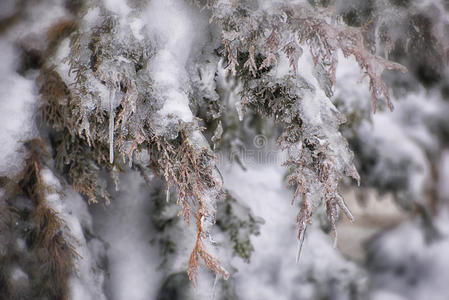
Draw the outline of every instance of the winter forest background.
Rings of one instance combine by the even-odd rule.
[[[58,0],[0,0],[0,299],[136,299],[174,300],[179,299],[371,299],[376,300],[449,299],[449,74],[449,1],[443,0]]]

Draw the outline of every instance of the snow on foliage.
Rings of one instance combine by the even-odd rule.
[[[407,72],[405,67],[374,55],[366,49],[362,32],[359,28],[350,27],[341,23],[332,23],[331,13],[324,9],[314,8],[304,3],[295,4],[275,3],[264,10],[249,1],[243,1],[238,3],[225,1],[212,1],[205,5],[212,10],[212,19],[219,24],[227,65],[226,69],[243,82],[241,94],[243,107],[248,107],[264,115],[273,116],[277,122],[283,123],[286,128],[279,139],[279,146],[288,152],[288,158],[285,164],[291,172],[287,185],[297,187],[293,200],[304,199],[297,217],[298,229],[298,240],[302,243],[307,224],[310,224],[313,211],[322,203],[325,208],[336,238],[336,220],[341,209],[350,220],[352,217],[337,189],[339,181],[345,176],[350,176],[359,181],[359,176],[352,162],[353,155],[339,131],[339,125],[345,122],[344,116],[340,114],[329,99],[332,94],[332,86],[335,84],[339,50],[346,57],[353,56],[369,80],[369,86],[376,110],[378,98],[384,96],[391,111],[392,106],[387,88],[380,76],[386,68]],[[275,66],[281,63],[284,54],[291,65],[291,73],[279,71]]]
[[[212,270],[217,277],[231,280],[216,287],[220,297],[274,298],[283,292],[286,298],[349,297],[349,293],[364,295],[363,272],[340,256],[312,220],[324,210],[337,243],[336,225],[341,211],[352,221],[338,185],[348,177],[363,185],[394,193],[406,209],[425,206],[424,195],[429,191],[429,177],[446,175],[435,171],[447,133],[447,105],[434,93],[426,106],[420,107],[421,91],[403,98],[408,103],[393,113],[379,112],[370,124],[370,97],[374,109],[393,108],[387,83],[395,83],[384,70],[407,72],[405,67],[384,57],[396,58],[415,71],[422,67],[409,62],[400,49],[412,52],[411,45],[443,59],[447,47],[441,24],[425,25],[431,10],[424,16],[415,16],[398,2],[394,10],[374,20],[373,26],[348,14],[357,1],[334,1],[336,11],[326,1],[130,0],[40,0],[20,7],[9,0],[1,4],[0,53],[0,114],[2,121],[0,173],[0,240],[0,270],[11,276],[0,277],[0,294],[15,297],[43,297],[83,299],[108,297],[145,299],[149,295],[162,300],[174,294],[194,299],[188,280],[198,285],[203,298],[211,277],[204,269]],[[289,196],[271,181],[280,180],[280,170],[267,167],[264,179],[251,172],[250,188],[261,189],[267,183],[273,184],[264,196],[258,189],[252,193],[240,182],[224,186],[228,176],[231,182],[242,175],[236,171],[220,173],[217,155],[240,152],[261,132],[277,139],[277,146],[285,155],[286,183],[293,191],[292,203],[300,209],[296,217],[299,248],[307,247],[298,266],[291,264],[291,247],[283,234],[270,244],[268,235],[254,239],[261,231],[276,235],[277,222],[288,232],[294,231],[284,214],[268,213],[262,208],[269,207],[290,214],[288,201],[278,205],[278,194]],[[240,275],[235,268],[255,257],[256,265]],[[242,282],[257,286],[255,273],[267,284],[260,288],[245,289]],[[388,12],[391,1],[375,1],[379,12]],[[393,25],[396,21],[399,29],[409,28],[407,44]],[[82,197],[90,204],[110,205],[109,215],[98,207],[87,207]],[[157,284],[143,287],[150,276]],[[36,276],[36,266],[43,266],[42,276]],[[278,287],[270,284],[272,277],[280,280]],[[161,257],[163,272],[155,271]],[[366,169],[373,152],[376,161]],[[429,80],[442,77],[440,69]],[[343,63],[343,77],[336,68]],[[373,49],[376,42],[386,49]],[[346,68],[347,58],[352,61],[352,67]],[[416,10],[428,6],[412,4]],[[283,250],[290,254],[277,259]],[[244,160],[235,155],[244,169]],[[358,156],[355,161],[350,144]],[[180,215],[186,226],[176,220]]]
[[[24,77],[14,73],[17,63],[17,59],[14,53],[14,48],[6,38],[0,38],[0,47],[2,51],[0,55],[0,92],[0,97],[2,100],[0,103],[0,118],[2,119],[0,131],[2,132],[0,139],[0,151],[2,155],[0,162],[0,174],[4,176],[18,173],[23,165],[21,162],[24,158],[24,150],[22,145],[23,141],[32,137],[35,131],[33,115],[37,98],[33,85],[33,80]]]
[[[252,238],[255,250],[251,258],[251,262],[248,266],[243,262],[234,260],[239,271],[234,276],[237,282],[236,286],[239,299],[270,299],[278,297],[285,299],[313,299],[331,297],[338,299],[350,299],[349,292],[358,297],[363,298],[366,288],[366,274],[354,264],[344,259],[332,246],[328,241],[328,237],[314,224],[309,228],[307,238],[304,242],[304,249],[298,264],[294,263],[296,253],[295,244],[290,242],[287,236],[294,233],[295,229],[290,220],[294,219],[296,213],[291,210],[290,203],[281,200],[291,194],[284,189],[279,166],[266,166],[262,165],[246,171],[234,168],[224,167],[224,174],[228,179],[225,186],[235,192],[256,214],[265,220],[260,235]],[[246,185],[239,184],[245,179]],[[262,200],[267,204],[259,205]]]

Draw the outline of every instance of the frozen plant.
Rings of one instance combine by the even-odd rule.
[[[232,248],[231,254],[249,261],[254,248],[250,239],[259,232],[262,222],[241,200],[225,189],[217,155],[243,150],[248,137],[262,132],[277,136],[278,148],[286,154],[287,185],[293,189],[292,201],[300,207],[297,215],[299,250],[315,213],[324,208],[337,242],[336,226],[340,212],[353,219],[339,191],[339,185],[347,176],[362,182],[354,163],[354,155],[339,127],[349,118],[354,129],[370,132],[365,125],[358,127],[371,112],[370,107],[360,107],[359,123],[353,122],[348,96],[353,90],[343,91],[340,101],[335,101],[339,60],[352,58],[367,83],[365,91],[372,100],[372,110],[394,107],[383,74],[385,70],[405,72],[405,67],[386,58],[395,56],[390,42],[400,38],[392,31],[380,29],[393,18],[380,18],[372,39],[367,39],[369,22],[356,24],[345,14],[347,7],[338,1],[331,1],[338,10],[333,10],[328,1],[207,0],[203,1],[163,0],[83,0],[75,1],[41,0],[35,7],[24,5],[24,25],[18,9],[7,8],[14,12],[4,28],[5,32],[28,26],[35,25],[38,38],[22,38],[19,44],[24,60],[4,72],[14,73],[17,83],[26,82],[27,94],[33,94],[28,85],[33,84],[39,97],[28,97],[36,102],[39,125],[35,139],[30,140],[30,130],[14,143],[24,143],[26,158],[18,163],[23,172],[2,177],[1,228],[10,228],[18,213],[30,212],[24,218],[34,234],[24,234],[35,239],[22,249],[32,250],[48,246],[52,251],[31,255],[52,266],[45,273],[42,293],[63,297],[70,294],[67,289],[71,276],[80,265],[77,258],[83,250],[95,265],[100,258],[101,246],[88,250],[88,236],[96,240],[95,228],[71,219],[65,201],[78,201],[79,197],[56,197],[57,191],[49,192],[44,179],[57,178],[59,192],[68,190],[63,185],[69,184],[91,204],[106,205],[131,197],[122,191],[128,188],[140,191],[144,188],[129,184],[137,173],[155,192],[148,195],[151,206],[143,205],[144,196],[135,204],[153,208],[158,213],[148,216],[157,233],[149,239],[160,247],[168,278],[184,281],[180,271],[187,271],[188,279],[198,284],[202,280],[201,262],[220,277],[227,278],[234,272],[233,265],[220,256],[220,248]],[[33,285],[36,279],[32,261],[23,263],[20,269],[5,262],[11,277],[24,278],[27,273]],[[49,7],[57,17],[40,27],[34,17]],[[11,246],[2,262],[16,252],[12,241],[17,231],[7,230],[13,237],[0,235]],[[411,178],[402,188],[421,186],[424,181],[420,176]],[[86,278],[93,277],[101,286],[103,272],[85,272]],[[47,203],[48,192],[61,207],[55,209]],[[27,198],[28,207],[16,207],[15,199]],[[384,43],[387,50],[372,49],[376,41]],[[173,221],[175,215],[180,216],[187,226],[181,229],[180,222]],[[87,293],[101,295],[98,291],[85,284]],[[369,184],[387,189],[381,182],[367,180]],[[360,153],[372,151],[366,140]],[[418,169],[425,159],[414,157]],[[17,291],[12,283],[6,295]],[[55,278],[59,286],[46,286]],[[342,258],[340,269],[349,269]],[[1,42],[12,45],[10,36]],[[86,212],[98,217],[99,210]],[[347,135],[355,146],[355,136]],[[356,276],[350,275],[346,281],[353,281]],[[382,176],[382,165],[376,177]],[[80,223],[83,230],[75,230]]]

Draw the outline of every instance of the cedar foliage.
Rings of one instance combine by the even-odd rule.
[[[354,56],[361,69],[368,78],[375,113],[379,97],[384,97],[391,111],[393,108],[387,87],[381,77],[385,68],[407,72],[406,68],[401,65],[372,54],[365,46],[362,28],[350,27],[341,23],[330,23],[331,13],[329,9],[314,7],[304,4],[273,5],[270,11],[261,13],[251,9],[251,2],[228,3],[224,1],[210,1],[206,5],[212,12],[212,19],[220,26],[222,42],[224,47],[223,54],[227,61],[226,69],[243,82],[242,97],[242,110],[248,107],[263,115],[274,116],[275,121],[283,124],[285,129],[278,141],[280,148],[288,152],[288,160],[284,163],[291,172],[288,178],[288,186],[297,187],[292,201],[303,200],[297,219],[298,227],[298,240],[302,241],[307,226],[311,221],[312,214],[321,201],[324,206],[336,238],[336,223],[340,209],[351,221],[353,218],[337,189],[339,181],[346,175],[352,177],[359,182],[360,178],[353,164],[353,154],[348,148],[346,140],[339,134],[338,126],[346,121],[330,102],[319,104],[327,108],[319,110],[322,120],[318,122],[308,117],[306,97],[322,97],[316,89],[322,89],[329,98],[332,94],[332,87],[335,83],[335,74],[338,60],[336,51],[341,50],[345,57]],[[304,51],[309,51],[315,70],[313,74],[319,86],[316,86],[296,68]],[[292,70],[291,74],[278,79],[269,69],[278,64],[280,53],[284,54],[288,60]]]
[[[26,249],[21,249],[14,245],[15,240],[10,240],[5,243],[9,248],[10,260],[2,263],[3,267],[10,265],[10,270],[3,270],[2,274],[7,274],[13,270],[14,266],[19,266],[25,270],[29,276],[30,284],[24,286],[20,283],[7,283],[9,279],[5,278],[3,295],[7,295],[12,299],[38,298],[57,299],[68,299],[68,280],[75,270],[75,260],[79,257],[71,243],[73,239],[65,228],[65,223],[52,208],[47,205],[46,196],[50,187],[46,186],[40,173],[44,166],[45,157],[48,157],[46,144],[40,138],[25,142],[28,152],[23,171],[15,178],[5,185],[6,194],[3,200],[4,210],[2,210],[2,226],[9,226],[18,228],[5,231],[12,233],[19,229],[18,235],[26,241]],[[24,202],[30,208],[23,210],[19,200],[21,195],[31,199],[31,203]]]
[[[109,202],[110,198],[104,185],[99,180],[100,170],[106,170],[112,174],[125,168],[125,162],[145,170],[149,169],[166,179],[168,192],[170,185],[176,186],[180,213],[188,225],[192,216],[196,221],[196,241],[188,263],[188,276],[193,281],[201,257],[207,267],[226,278],[227,273],[214,257],[206,252],[202,242],[210,236],[210,225],[215,223],[215,201],[223,199],[221,181],[215,169],[214,155],[205,141],[197,142],[202,130],[197,121],[188,124],[180,120],[162,131],[158,126],[157,115],[163,104],[147,71],[147,64],[157,52],[148,39],[137,40],[129,27],[119,26],[117,17],[112,15],[99,2],[92,6],[99,11],[100,18],[94,21],[88,18],[93,9],[81,9],[77,28],[70,37],[70,51],[67,61],[75,82],[67,83],[47,65],[41,73],[43,102],[41,109],[43,120],[53,128],[52,143],[57,152],[56,159],[58,168],[67,175],[76,190],[85,195],[92,204],[102,198]],[[402,66],[373,54],[364,46],[363,29],[347,26],[340,22],[331,23],[332,12],[328,9],[309,6],[305,4],[273,5],[270,10],[260,11],[249,1],[232,2],[222,1],[211,1],[201,5],[210,10],[211,20],[219,26],[223,50],[220,55],[226,62],[225,69],[243,83],[241,110],[251,109],[264,116],[271,116],[285,128],[279,139],[279,146],[290,154],[285,164],[291,173],[288,178],[288,185],[296,188],[293,200],[303,201],[298,216],[298,238],[301,242],[313,212],[322,202],[336,236],[336,222],[340,209],[352,220],[351,215],[338,191],[338,183],[346,174],[359,181],[359,177],[352,162],[352,153],[337,128],[346,120],[327,99],[320,99],[319,88],[330,98],[335,80],[338,49],[346,56],[354,56],[360,67],[369,79],[374,111],[380,98],[385,98],[389,107],[393,109],[387,88],[381,77],[383,69],[407,70]],[[319,86],[315,86],[296,66],[306,50],[312,58],[310,63]],[[283,55],[290,61],[291,73],[278,79],[272,72]],[[320,122],[309,118],[307,97],[320,101]],[[124,39],[114,33],[119,30],[126,34]]]
[[[353,154],[338,127],[347,121],[330,100],[336,80],[337,52],[341,51],[345,57],[353,56],[368,80],[375,113],[379,99],[385,99],[389,109],[393,109],[388,90],[382,76],[384,70],[406,71],[405,67],[372,53],[365,41],[366,28],[348,26],[338,19],[332,9],[306,4],[276,4],[261,10],[254,1],[195,1],[210,13],[211,21],[218,27],[219,45],[212,49],[204,49],[204,55],[196,58],[195,63],[206,71],[212,71],[212,85],[205,77],[194,75],[185,83],[192,110],[204,119],[185,122],[172,116],[166,128],[160,128],[160,113],[165,101],[152,77],[148,64],[158,53],[158,49],[148,37],[137,39],[128,25],[122,26],[118,17],[107,10],[100,1],[86,1],[75,10],[76,19],[62,21],[48,31],[47,61],[39,61],[40,75],[37,81],[41,97],[39,113],[48,130],[56,168],[89,203],[111,202],[107,184],[101,173],[107,172],[115,179],[118,172],[131,168],[139,169],[142,174],[153,173],[164,179],[166,194],[172,185],[176,190],[179,213],[187,224],[195,226],[194,246],[188,261],[187,277],[194,282],[201,258],[208,268],[225,278],[229,276],[223,265],[206,250],[215,218],[215,205],[226,197],[214,152],[209,145],[226,148],[239,147],[229,142],[241,133],[224,119],[230,111],[217,91],[217,64],[222,59],[226,71],[243,86],[239,94],[241,100],[237,108],[242,115],[255,113],[265,118],[272,118],[283,129],[277,141],[279,147],[289,154],[284,164],[289,172],[286,185],[294,188],[293,201],[301,202],[297,218],[299,242],[303,241],[307,226],[311,223],[313,214],[320,206],[324,207],[333,230],[336,236],[336,223],[340,212],[353,219],[338,190],[339,182],[347,176],[360,180],[353,163]],[[49,277],[43,277],[47,293],[65,296],[66,277],[73,271],[73,260],[76,254],[59,230],[64,224],[57,214],[45,205],[45,189],[39,175],[45,151],[38,141],[30,143],[30,156],[18,182],[18,189],[33,201],[33,212],[29,217],[35,223],[30,244],[45,272]],[[62,62],[69,65],[69,74],[62,74],[51,60],[68,38],[69,56]],[[251,250],[249,240],[239,241],[235,229],[230,229],[235,252],[248,261]],[[9,207],[1,211],[0,226],[7,228],[17,216]],[[213,121],[217,129],[208,142],[202,124]],[[387,54],[393,50],[391,32],[385,31],[383,36]],[[289,73],[278,76],[277,69],[284,59],[290,66]],[[218,222],[220,226],[239,227],[225,222]],[[58,286],[49,286],[57,278]],[[97,18],[90,18],[97,12]],[[231,214],[227,208],[226,217]]]

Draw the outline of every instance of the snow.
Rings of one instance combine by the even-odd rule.
[[[442,155],[441,161],[439,165],[440,166],[440,170],[439,179],[440,179],[438,188],[440,197],[447,203],[449,203],[449,183],[448,185],[449,179],[449,150],[445,150]]]
[[[286,55],[285,55],[282,51],[277,59],[277,62],[273,68],[273,72],[275,77],[277,78],[281,78],[292,73],[293,73],[291,69],[290,63]]]
[[[378,290],[378,291],[373,292],[371,295],[371,300],[406,300],[408,299],[396,294],[389,291]]]
[[[148,68],[152,77],[155,82],[155,87],[156,91],[164,101],[162,109],[158,112],[157,125],[162,132],[169,125],[177,125],[179,120],[186,122],[190,122],[194,119],[189,106],[188,92],[186,89],[186,84],[188,79],[186,69],[187,60],[194,49],[199,47],[201,43],[201,34],[204,34],[205,18],[196,12],[183,1],[177,0],[157,0],[151,2],[146,10],[145,19],[149,37],[156,42],[156,53],[149,63]]]
[[[11,275],[12,280],[17,281],[21,281],[25,280],[26,281],[28,280],[28,276],[27,275],[20,267],[17,266],[12,270]]]
[[[371,110],[371,96],[369,90],[369,83],[368,78],[364,77],[353,55],[345,58],[342,52],[338,50],[338,64],[336,70],[335,100],[342,97],[346,106],[342,112],[347,113],[348,108],[362,113],[366,110]]]
[[[15,11],[16,5],[16,1],[14,0],[5,0],[1,2],[0,3],[0,18],[3,18],[11,16]]]
[[[446,299],[449,292],[447,281],[449,277],[449,260],[447,256],[449,249],[449,216],[446,209],[442,209],[439,215],[435,220],[435,224],[441,236],[433,241],[428,241],[424,238],[422,225],[416,220],[405,223],[386,233],[372,243],[369,247],[372,258],[370,265],[372,269],[372,286],[373,294],[379,299],[379,292],[401,295],[398,299],[430,299],[441,300]]]
[[[291,194],[283,185],[283,169],[277,165],[252,165],[252,168],[245,172],[239,168],[228,166],[223,168],[226,188],[232,190],[245,204],[249,206],[255,215],[264,219],[266,223],[261,226],[261,234],[251,239],[255,250],[251,258],[250,264],[246,264],[236,257],[231,262],[239,271],[232,275],[237,285],[237,294],[242,299],[250,300],[281,299],[316,299],[320,297],[321,289],[319,285],[336,284],[335,293],[332,297],[345,299],[347,291],[344,287],[348,279],[356,280],[356,285],[363,286],[365,278],[353,263],[345,261],[343,257],[332,247],[331,238],[312,225],[307,232],[299,265],[295,264],[296,246],[296,213],[299,208],[290,204]],[[313,280],[319,282],[318,287],[314,285]],[[314,278],[307,281],[308,276]]]
[[[116,14],[122,17],[123,18],[127,16],[131,11],[130,7],[127,5],[126,0],[103,0],[103,3],[106,8]]]
[[[77,272],[70,279],[69,287],[72,300],[106,300],[106,296],[103,293],[102,288],[105,275],[103,270],[97,269],[99,251],[98,247],[92,247],[98,240],[92,239],[88,241],[84,234],[85,230],[92,232],[92,218],[87,209],[87,205],[80,195],[74,191],[70,186],[63,189],[61,184],[50,169],[46,168],[40,172],[44,184],[50,188],[46,197],[46,204],[55,211],[68,228],[62,228],[66,239],[71,243],[79,257],[75,262]]]
[[[99,18],[101,14],[100,8],[97,6],[93,6],[93,7],[88,9],[86,13],[83,17],[83,22],[81,23],[82,27],[81,29],[84,31],[88,31],[89,29],[90,28],[96,25],[97,25]]]
[[[449,112],[449,105],[441,98],[440,94],[435,91],[428,92],[420,88],[417,92],[408,94],[406,97],[396,100],[399,101],[396,109],[391,116],[391,117],[397,121],[407,135],[420,147],[431,153],[439,152],[438,150],[441,146],[441,141],[438,136],[438,133],[433,130],[435,125],[432,123],[441,118],[446,119],[446,116]]]
[[[139,18],[134,18],[133,20],[132,18],[129,24],[132,31],[135,37],[140,41],[144,40],[144,36],[141,32],[144,26],[144,22]]]
[[[42,38],[42,33],[46,32],[47,29],[53,25],[62,20],[67,20],[67,12],[64,6],[64,0],[49,0],[47,1],[41,1],[32,5],[32,12],[27,12],[27,17],[23,24],[17,28],[16,34],[15,39],[19,38],[28,37],[37,37]]]
[[[69,56],[70,50],[70,38],[65,38],[61,43],[57,50],[57,52],[52,62],[56,67],[55,69],[58,73],[61,78],[66,84],[70,85],[75,83],[75,78],[73,77],[73,73],[71,74],[69,73],[70,69],[70,65],[69,64],[65,59]]]
[[[399,99],[393,97],[396,108],[393,112],[382,109],[373,116],[370,105],[371,98],[369,92],[367,78],[361,80],[361,73],[355,62],[354,58],[345,59],[340,52],[337,73],[336,99],[342,112],[348,115],[358,114],[360,120],[352,124],[355,136],[360,142],[361,149],[357,150],[363,164],[363,156],[376,157],[374,165],[369,169],[369,174],[361,179],[369,184],[379,184],[383,187],[388,186],[396,188],[400,196],[399,204],[407,208],[414,202],[425,204],[424,193],[431,184],[430,179],[429,159],[436,155],[441,147],[438,127],[442,126],[439,120],[443,120],[449,111],[447,106],[438,92],[427,92],[421,87]],[[352,82],[356,84],[348,84]]]
[[[255,250],[248,265],[229,254],[212,224],[211,214],[202,220],[212,251],[233,274],[237,295],[242,299],[286,299],[349,298],[350,283],[363,290],[369,279],[373,282],[369,297],[374,300],[428,299],[445,300],[449,292],[447,285],[449,274],[449,217],[442,212],[435,220],[442,237],[431,243],[426,242],[418,221],[406,223],[386,233],[370,246],[373,258],[371,279],[354,264],[344,259],[332,245],[330,237],[321,231],[317,222],[308,228],[299,265],[294,263],[297,247],[295,217],[299,207],[290,205],[291,193],[285,189],[283,181],[284,170],[279,166],[251,163],[247,173],[235,166],[224,165],[225,187],[233,191],[255,214],[265,220],[260,236],[251,237]],[[49,167],[41,171],[43,182],[50,187],[46,192],[46,202],[68,226],[63,229],[66,238],[70,239],[80,257],[75,261],[77,272],[69,279],[70,299],[81,300],[156,299],[165,275],[185,270],[189,253],[192,248],[194,228],[185,228],[184,224],[172,226],[170,233],[177,244],[176,256],[168,267],[160,268],[162,257],[156,244],[149,242],[159,234],[151,222],[154,201],[139,173],[129,170],[120,174],[121,190],[113,192],[113,200],[109,207],[97,206],[89,207],[81,196],[57,177]],[[158,134],[163,134],[169,126],[196,121],[189,105],[192,94],[188,69],[209,35],[207,17],[182,0],[153,0],[140,12],[133,11],[125,0],[103,0],[105,7],[118,16],[121,27],[129,25],[131,34],[141,42],[149,35],[152,42],[151,57],[146,69],[154,82],[155,99],[162,102],[155,118],[155,126],[159,126]],[[358,129],[364,144],[379,152],[375,173],[382,177],[386,170],[405,173],[395,168],[400,159],[406,158],[408,185],[418,201],[424,201],[423,195],[429,176],[427,153],[438,153],[444,143],[430,124],[435,115],[444,120],[448,111],[440,95],[418,91],[397,102],[395,113],[378,112],[372,119],[366,118]],[[52,24],[67,17],[62,0],[48,0],[38,4],[25,23],[0,36],[0,176],[13,176],[22,169],[26,153],[22,142],[36,136],[35,116],[39,98],[34,81],[37,73],[18,74],[18,50],[14,47],[18,39],[34,33],[40,36]],[[298,73],[316,87],[303,99],[301,110],[308,124],[322,129],[337,154],[347,163],[349,158],[339,151],[341,138],[335,129],[334,106],[319,87],[309,51],[306,48],[298,66]],[[340,57],[337,72],[337,97],[343,97],[345,107],[365,113],[370,111],[370,97],[366,79],[357,84],[361,74],[353,58],[345,59]],[[114,162],[114,111],[120,104],[119,92],[108,88],[92,75],[90,83],[100,99],[100,107],[109,113],[109,130],[110,162]],[[220,295],[220,280],[201,268],[197,299],[206,299]],[[65,83],[72,84],[74,79],[64,58],[69,55],[70,38],[65,38],[52,61]],[[439,160],[439,195],[449,201],[449,153],[446,149]],[[88,9],[82,25],[87,30],[99,24],[100,8]],[[273,71],[278,79],[289,73],[288,62],[282,54]],[[27,282],[30,275],[18,266],[10,269],[10,280]],[[207,146],[207,141],[198,129],[188,137],[188,142],[197,147]],[[0,1],[0,18],[14,13],[15,0]],[[213,81],[217,68],[212,64],[200,70],[205,83]],[[215,193],[204,194],[204,208],[212,213],[215,209]],[[135,161],[144,165],[149,161],[147,152],[135,153]],[[214,85],[205,86],[203,91],[216,98]],[[95,106],[93,99],[85,101],[86,111],[94,110]],[[175,216],[178,209],[172,204],[164,213]],[[27,248],[25,240],[16,238],[17,249]],[[269,9],[273,5],[270,1],[258,0],[262,8]],[[166,202],[174,202],[174,194],[167,193]],[[125,57],[116,57],[119,63],[130,63]],[[212,232],[219,248],[214,247]],[[214,170],[214,178],[222,177]],[[238,216],[246,211],[235,211]],[[241,104],[230,101],[240,108]],[[277,163],[282,159],[272,159]]]
[[[67,227],[62,228],[65,238],[71,243],[79,257],[75,262],[76,270],[76,274],[72,275],[69,282],[70,300],[107,300],[102,290],[105,277],[104,271],[96,267],[100,259],[99,255],[104,247],[100,241],[96,239],[86,240],[85,231],[92,232],[92,218],[88,211],[86,203],[79,194],[70,187],[63,188],[61,184],[50,169],[44,168],[40,173],[43,183],[49,187],[46,197],[46,205],[55,211],[63,221]]]
[[[328,99],[323,90],[319,88],[319,83],[315,76],[315,72],[313,60],[309,47],[305,47],[303,51],[303,55],[299,58],[298,63],[297,70],[298,74],[306,80],[310,84],[314,87],[312,91],[309,92],[311,96],[305,96],[301,104],[303,111],[303,116],[307,119],[307,123],[313,126],[321,126],[322,122],[320,110],[321,110],[322,104],[321,102]]]
[[[33,78],[26,78],[16,73],[17,63],[18,58],[17,51],[13,46],[13,42],[4,37],[0,41],[0,123],[0,176],[11,175],[18,173],[23,166],[23,160],[25,156],[25,151],[22,143],[35,135],[34,114],[36,107],[38,97],[34,86],[34,82]]]
[[[429,172],[425,155],[422,149],[408,137],[401,126],[397,124],[392,116],[387,111],[385,113],[378,113],[373,119],[372,125],[367,122],[363,123],[360,130],[360,135],[366,144],[370,144],[377,149],[381,149],[382,160],[380,160],[374,171],[379,175],[385,172],[392,163],[399,164],[400,159],[409,162],[409,181],[408,185],[414,195],[421,195],[425,187]]]
[[[109,246],[106,253],[109,263],[109,277],[106,283],[106,288],[109,292],[111,300],[125,300],[129,299],[138,300],[156,299],[157,292],[161,281],[161,273],[157,270],[161,260],[158,254],[158,249],[150,244],[151,239],[155,233],[152,228],[150,217],[152,204],[144,181],[138,172],[134,172],[119,175],[121,186],[126,187],[119,192],[114,194],[114,201],[107,207],[92,207],[91,212],[94,217],[94,226],[95,230]]]

